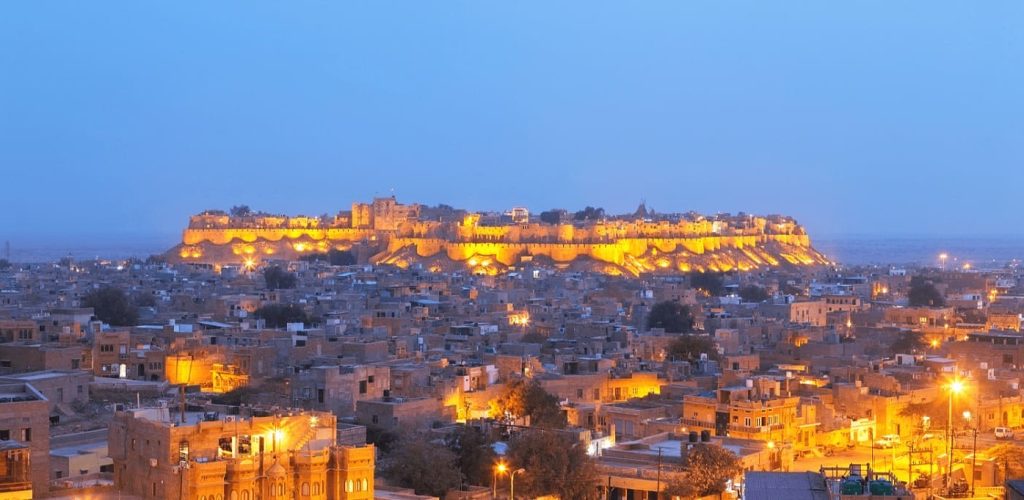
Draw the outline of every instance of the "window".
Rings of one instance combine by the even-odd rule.
[[[375,381],[375,377],[372,375],[371,375],[367,377],[368,383],[373,384]]]
[[[0,367],[9,368],[13,365],[12,364],[10,360],[0,360]]]
[[[301,486],[301,495],[306,496],[310,495],[310,486],[308,482],[303,482]]]
[[[345,486],[345,491],[350,493],[354,491],[354,484],[353,480],[347,480]]]
[[[367,384],[366,380],[363,380],[359,382],[359,393],[362,394],[366,394],[367,392]]]
[[[377,415],[372,415],[371,420],[373,424],[377,424],[379,423],[379,419]],[[1,430],[0,432],[2,432]],[[0,439],[2,439],[1,437]]]
[[[114,350],[113,345],[107,344],[101,344],[100,347],[100,352],[113,352]]]
[[[582,399],[584,390],[582,389],[577,389],[577,397],[578,399]]]
[[[10,431],[8,430],[0,430],[0,440],[10,440]]]
[[[30,428],[26,428],[22,430],[22,441],[25,442],[31,442],[32,438],[32,429]]]

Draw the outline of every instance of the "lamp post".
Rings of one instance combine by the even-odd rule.
[[[514,500],[514,481],[516,473],[525,473],[525,469],[521,468],[511,472],[510,477],[510,500]]]
[[[947,460],[947,466],[945,483],[948,489],[950,484],[953,462],[953,439],[952,428],[953,422],[952,418],[953,400],[954,396],[960,393],[964,390],[964,383],[955,377],[949,385],[948,413],[947,418],[947,447],[948,451]]]
[[[975,487],[975,476],[977,448],[977,441],[978,429],[976,424],[972,427],[972,415],[970,411],[964,411],[963,416],[967,423],[969,429],[973,431],[972,461],[971,478],[971,496],[974,497]]]
[[[940,253],[939,257],[941,264],[941,268],[944,272],[945,268],[945,264],[948,257],[948,253]]]
[[[492,477],[492,498],[497,496],[496,490],[497,484],[497,478],[498,474],[502,474],[506,473],[508,469],[506,463],[501,462],[496,465],[494,469],[494,473]]]

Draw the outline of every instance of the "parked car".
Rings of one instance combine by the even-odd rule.
[[[875,445],[880,448],[890,448],[899,445],[901,441],[900,436],[896,434],[887,434],[889,435],[884,435],[879,439],[875,441]]]
[[[1014,434],[1013,430],[1007,427],[996,427],[994,432],[996,439],[1004,439],[1008,440],[1014,438]]]

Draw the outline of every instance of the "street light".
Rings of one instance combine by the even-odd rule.
[[[503,474],[507,472],[508,468],[506,464],[500,461],[494,468],[494,473],[492,477],[492,497],[496,497],[497,478],[498,474]]]
[[[952,418],[953,400],[954,396],[960,394],[964,389],[964,383],[955,377],[950,383],[948,387],[949,391],[947,425],[947,443],[948,453],[947,457],[946,486],[949,487],[953,463],[952,457],[953,453],[953,443],[952,428],[953,422]]]
[[[514,493],[514,481],[516,473],[525,473],[525,469],[521,468],[511,472],[510,477],[510,500],[515,500]]]
[[[969,426],[967,427],[973,431],[972,465],[971,474],[971,496],[974,497],[975,487],[975,473],[977,456],[977,442],[978,428],[976,423],[973,427],[971,426],[972,420],[972,415],[970,411],[964,411],[963,416]]]
[[[939,258],[941,263],[941,267],[944,272],[945,269],[945,264],[948,257],[948,253],[940,253]]]

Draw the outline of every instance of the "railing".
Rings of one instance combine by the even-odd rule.
[[[686,426],[697,427],[705,429],[715,429],[716,427],[715,422],[703,421],[696,419],[680,418],[680,423]]]
[[[747,426],[736,424],[729,424],[728,430],[731,431],[754,434],[758,433],[782,430],[786,427],[781,424],[774,424],[766,426]]]
[[[29,481],[22,481],[18,482],[10,482],[0,483],[0,493],[14,492],[21,491],[30,491],[32,488],[32,483]]]

